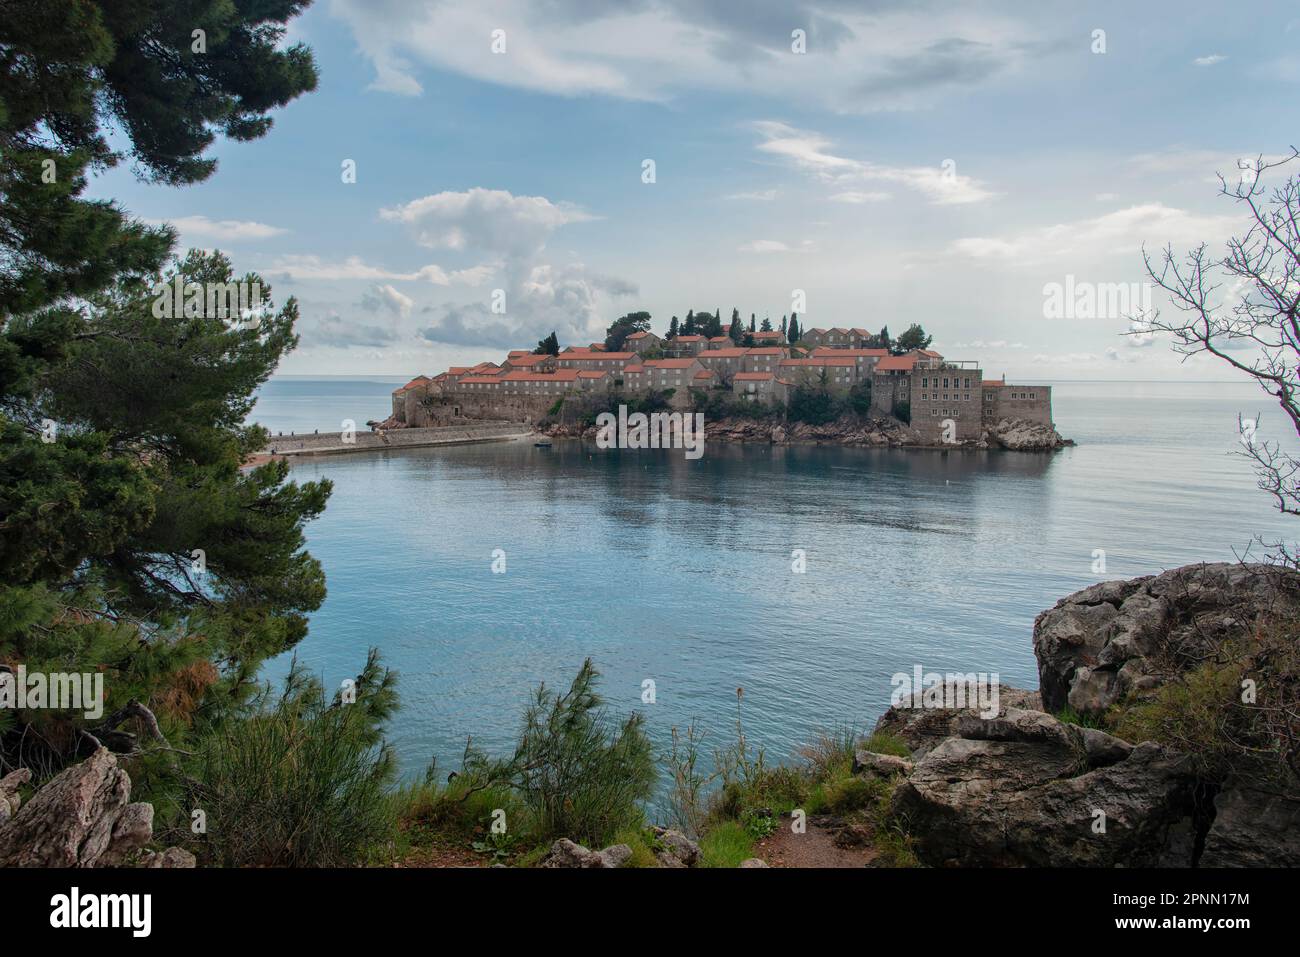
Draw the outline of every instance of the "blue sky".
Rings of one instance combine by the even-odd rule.
[[[1125,317],[1046,319],[1045,284],[1142,282],[1141,246],[1220,244],[1243,223],[1241,210],[1217,194],[1216,171],[1235,176],[1238,158],[1282,154],[1295,143],[1300,84],[1300,8],[1281,2],[1240,7],[1181,3],[725,3],[720,0],[439,0],[319,0],[289,31],[315,50],[320,87],[276,114],[274,128],[261,142],[217,145],[218,171],[207,183],[179,190],[139,183],[120,168],[93,185],[141,218],[175,223],[185,246],[219,248],[302,304],[301,347],[281,367],[286,374],[417,374],[529,346],[555,328],[562,343],[595,341],[618,314],[645,308],[661,333],[672,315],[708,308],[781,318],[802,289],[805,325],[902,329],[921,321],[947,356],[980,359],[989,375],[1044,378],[1224,378],[1215,365],[1181,365],[1159,339],[1125,337]],[[342,183],[341,163],[356,161],[356,183]],[[490,311],[494,289],[505,292],[505,313]],[[492,52],[493,30],[504,30],[505,53]],[[806,35],[806,53],[791,51],[795,29]],[[641,181],[645,159],[655,163],[655,183]]]

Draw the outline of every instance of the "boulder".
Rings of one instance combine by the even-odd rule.
[[[1204,850],[1198,862],[1202,867],[1300,867],[1300,802],[1279,796],[1242,788],[1229,788],[1215,796],[1215,817],[1206,836]]]
[[[653,831],[658,841],[664,845],[664,850],[660,851],[658,855],[661,859],[666,856],[676,861],[677,865],[669,864],[668,866],[682,866],[689,867],[693,866],[698,862],[700,855],[699,845],[677,830],[654,826]]]
[[[80,867],[119,866],[141,856],[150,867],[193,867],[196,859],[188,852],[175,847],[159,854],[140,851],[152,838],[153,806],[142,803],[130,803],[130,778],[118,765],[116,755],[102,747],[84,761],[66,769],[41,788],[27,803],[18,808],[14,781],[15,774],[8,775],[0,785],[0,794],[6,794],[11,816],[0,824],[0,867]]]
[[[866,773],[873,773],[883,776],[887,776],[910,773],[913,766],[911,762],[903,758],[892,755],[881,754],[865,750],[859,750],[855,752],[852,768],[853,774]]]
[[[976,709],[938,709],[924,707],[920,692],[890,708],[878,719],[874,731],[898,736],[909,749],[913,762],[957,732],[958,723],[964,717],[978,717]],[[1041,705],[1038,693],[1000,684],[998,691],[998,708],[1040,709]]]
[[[769,868],[769,865],[764,861],[758,858],[751,858],[743,861],[739,864],[739,868]]]
[[[21,768],[0,779],[0,826],[18,812],[20,804],[19,787],[29,782],[31,778],[30,769]]]
[[[1116,703],[1158,687],[1178,661],[1197,662],[1218,642],[1248,637],[1257,623],[1271,615],[1300,616],[1300,575],[1270,565],[1219,563],[1193,565],[1138,579],[1100,583],[1066,597],[1036,619],[1033,637],[1044,709],[1057,713],[1068,705],[1079,714],[1099,716]]]
[[[1053,426],[1021,419],[1004,419],[983,433],[980,440],[981,443],[1013,451],[1051,451],[1073,443],[1062,438]]]
[[[551,849],[538,865],[542,868],[585,868],[608,869],[621,867],[632,855],[630,847],[625,844],[614,845],[601,851],[593,851],[566,838],[561,838],[553,843]]]
[[[1043,712],[1018,712],[996,720],[964,723],[960,735],[948,738],[917,761],[911,776],[894,792],[893,811],[907,819],[918,858],[932,866],[1191,866],[1193,858],[1200,790],[1185,760],[1150,743],[1135,747],[1104,734],[1065,725]]]

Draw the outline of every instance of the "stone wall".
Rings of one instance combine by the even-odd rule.
[[[531,425],[546,415],[559,397],[554,395],[471,395],[462,393],[413,397],[407,400],[405,412],[408,425],[415,427],[470,425],[486,420],[501,421]]]
[[[344,434],[337,432],[272,437],[266,451],[284,455],[304,455],[367,451],[498,440],[526,434],[530,429],[518,423],[479,420],[471,424],[447,427],[394,429],[383,432],[356,431],[353,442],[343,442]]]
[[[1030,386],[1007,385],[984,390],[993,395],[995,401],[983,403],[985,425],[995,425],[1003,419],[1020,419],[1046,425],[1052,425],[1051,387],[1038,385]],[[1012,397],[1012,396],[1033,395],[1033,399]]]

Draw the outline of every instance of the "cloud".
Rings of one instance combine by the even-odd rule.
[[[429,248],[452,250],[476,250],[507,258],[531,255],[541,248],[552,232],[561,226],[593,219],[589,214],[569,203],[554,203],[541,196],[514,196],[509,191],[474,188],[464,192],[442,192],[379,211],[381,219],[406,225],[420,244]]]
[[[775,188],[761,191],[745,192],[731,194],[723,197],[725,200],[731,200],[773,201],[777,197],[778,192]]]
[[[314,321],[309,321],[303,324],[301,335],[304,348],[326,347],[330,348],[365,347],[384,347],[396,343],[403,337],[394,327],[370,323],[346,320],[335,311],[329,311]]]
[[[851,204],[862,204],[885,201],[893,197],[888,192],[868,191],[846,191],[831,195],[829,199],[835,202]]]
[[[442,192],[381,210],[381,219],[404,226],[421,246],[475,255],[493,261],[506,312],[492,312],[492,298],[443,304],[429,311],[436,317],[419,334],[429,341],[461,345],[499,346],[509,342],[518,347],[529,346],[554,330],[562,341],[590,342],[608,323],[614,300],[634,294],[638,287],[629,281],[592,272],[580,263],[555,264],[546,260],[547,244],[554,233],[565,226],[598,218],[570,203],[478,187],[462,192]]]
[[[172,225],[183,238],[209,239],[228,242],[260,240],[274,237],[286,233],[285,229],[254,221],[228,220],[213,220],[201,215],[193,215],[165,220],[147,220],[152,225]]]
[[[737,248],[737,252],[757,253],[788,252],[791,248],[786,243],[776,240],[760,239],[743,244]]]
[[[410,272],[400,272],[368,264],[359,257],[351,257],[341,262],[328,262],[315,255],[288,255],[279,257],[263,270],[269,276],[281,275],[296,280],[312,280],[421,281],[443,286],[451,285],[452,276],[436,264],[431,264]]]
[[[1198,57],[1193,60],[1194,66],[1203,67],[1212,66],[1227,59],[1225,55],[1213,54],[1205,56]]]
[[[856,184],[878,182],[892,183],[919,193],[932,204],[941,205],[974,203],[992,198],[995,194],[971,177],[957,174],[955,164],[948,160],[941,166],[898,167],[879,164],[839,155],[831,151],[831,141],[816,132],[800,130],[778,121],[764,120],[751,124],[762,138],[756,149],[807,173],[820,182],[840,189],[836,196],[856,195],[869,196],[873,194],[845,188]]]
[[[409,97],[423,93],[422,72],[445,71],[490,83],[560,96],[599,95],[629,100],[666,101],[699,91],[746,92],[853,113],[925,108],[952,94],[1023,71],[1029,61],[1050,52],[1036,31],[1020,19],[983,10],[949,11],[941,17],[898,0],[752,0],[743,4],[681,0],[545,0],[480,0],[472,4],[434,4],[421,0],[334,0],[329,12],[350,26],[358,48],[375,69],[371,88]],[[803,31],[806,53],[795,52],[794,30]]]
[[[1029,263],[1065,257],[1125,255],[1139,251],[1144,244],[1162,246],[1169,242],[1176,246],[1218,242],[1226,238],[1240,223],[1239,217],[1224,215],[1203,215],[1153,202],[1134,206],[1093,218],[1027,230],[1019,233],[995,237],[967,237],[951,243],[950,251],[975,259],[1013,261],[1017,263]]]
[[[414,306],[414,301],[388,284],[374,284],[362,298],[361,305],[366,311],[374,313],[385,310],[401,318],[409,317]]]

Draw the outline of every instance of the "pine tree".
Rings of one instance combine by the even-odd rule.
[[[666,338],[669,340],[675,339],[677,337],[679,330],[679,319],[674,314],[671,319],[668,331]]]
[[[290,483],[283,460],[240,471],[246,459],[269,444],[265,430],[244,425],[256,391],[296,342],[297,302],[275,303],[259,276],[235,276],[222,255],[194,252],[169,267],[174,231],[135,222],[115,203],[83,198],[89,174],[115,166],[125,157],[109,143],[112,128],[142,178],[175,186],[202,182],[217,165],[205,154],[219,132],[233,140],[252,140],[268,132],[271,111],[315,87],[312,53],[300,44],[279,50],[285,24],[303,5],[135,0],[129,5],[9,0],[0,22],[0,387],[0,660],[56,670],[103,672],[109,715],[134,698],[155,712],[166,736],[186,736],[200,707],[207,726],[247,696],[260,661],[294,647],[326,593],[321,566],[306,552],[303,526],[325,508],[330,482]],[[80,713],[30,712],[0,737],[4,758],[52,771],[79,752],[86,723]],[[177,277],[200,283],[243,282],[261,289],[254,313],[156,318],[153,285]],[[205,29],[206,52],[193,50],[194,28]]]

